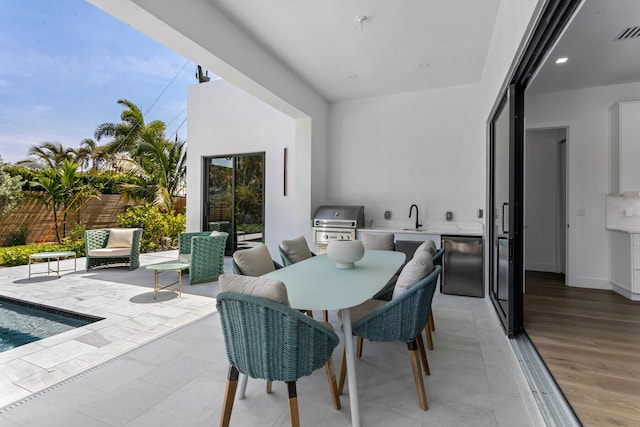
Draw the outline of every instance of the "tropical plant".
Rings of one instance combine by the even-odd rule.
[[[128,228],[141,228],[144,230],[141,242],[141,252],[147,252],[156,250],[162,246],[162,241],[164,237],[170,237],[173,242],[176,242],[178,234],[185,231],[186,217],[182,214],[176,214],[172,212],[164,213],[160,212],[157,206],[149,204],[145,204],[128,209],[125,213],[118,215],[118,220],[121,227]]]
[[[128,175],[130,179],[120,185],[120,190],[126,201],[131,200],[140,201],[158,206],[162,211],[167,212],[173,208],[173,197],[184,191],[186,168],[185,143],[177,140],[175,142],[167,140],[164,135],[165,125],[163,121],[154,121],[145,125],[143,114],[137,106],[128,100],[122,99],[117,102],[125,108],[121,114],[122,122],[118,124],[106,123],[99,125],[95,132],[96,139],[100,140],[106,137],[111,137],[112,141],[105,143],[102,155],[109,156],[119,172]]]
[[[76,156],[76,151],[72,148],[65,148],[61,143],[49,142],[44,142],[39,145],[31,146],[28,152],[29,158],[15,163],[18,165],[27,167],[34,170],[43,170],[49,168],[55,169],[61,166],[66,161],[74,161]]]
[[[4,171],[4,166],[2,162],[2,158],[0,156],[0,217],[9,213],[15,210],[23,196],[22,188],[23,182],[19,176],[12,176]]]
[[[54,218],[54,227],[57,240],[59,243],[66,235],[66,229],[67,219],[70,213],[81,206],[87,201],[92,198],[99,198],[97,190],[83,181],[78,173],[78,165],[67,160],[58,168],[47,168],[34,174],[34,179],[33,183],[37,191],[30,195],[52,210]],[[62,219],[59,218],[60,210],[62,210]]]
[[[186,169],[186,156],[184,152],[184,142],[172,142],[157,136],[154,132],[144,133],[141,137],[137,148],[130,158],[122,159],[119,163],[119,170],[133,178],[133,182],[123,183],[119,185],[125,200],[131,199],[143,201],[158,206],[162,212],[170,212],[173,208],[173,197],[179,194],[184,190]]]
[[[106,153],[106,148],[100,145],[94,140],[90,138],[86,138],[81,142],[80,146],[76,151],[75,163],[78,163],[82,171],[86,171],[96,173],[105,170],[112,162],[112,156]]]
[[[105,145],[105,153],[112,155],[119,153],[131,153],[135,151],[141,135],[145,133],[153,133],[160,138],[164,138],[165,123],[157,120],[145,125],[142,111],[135,104],[125,99],[121,99],[116,102],[125,107],[121,114],[122,123],[104,123],[98,126],[94,134],[96,140],[101,141],[105,136],[113,139]]]

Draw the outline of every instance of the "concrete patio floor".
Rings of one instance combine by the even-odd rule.
[[[0,354],[0,425],[9,427],[44,426],[195,426],[218,425],[228,366],[215,305],[217,282],[190,286],[186,279],[182,299],[170,291],[163,291],[153,301],[153,274],[143,266],[176,258],[176,251],[141,255],[141,267],[134,271],[115,267],[85,271],[83,259],[78,259],[78,272],[64,272],[61,278],[39,274],[27,280],[27,266],[0,269],[0,295],[16,298],[105,318],[89,325],[7,351]],[[525,380],[488,300],[437,294],[433,306],[437,327],[434,337],[435,349],[427,352],[432,375],[424,377],[430,409],[424,413],[419,407],[405,345],[400,343],[365,343],[364,354],[357,366],[362,421],[364,426],[532,426],[543,425]],[[272,394],[265,394],[264,381],[250,380],[246,399],[235,402],[231,426],[289,426],[286,386],[276,383]],[[349,401],[346,388],[340,411],[333,410],[323,369],[298,381],[298,397],[302,426],[350,426]],[[339,370],[340,345],[334,353],[334,364]],[[329,317],[338,331],[340,326],[334,312]],[[63,261],[63,268],[73,268],[73,260]],[[225,259],[225,272],[231,272],[230,259]],[[165,281],[171,280],[172,273],[166,273]]]

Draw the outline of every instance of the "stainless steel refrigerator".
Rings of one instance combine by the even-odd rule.
[[[441,293],[448,294],[478,297],[484,297],[483,270],[483,237],[451,236],[442,236],[442,245],[444,252],[442,263],[442,268]]]

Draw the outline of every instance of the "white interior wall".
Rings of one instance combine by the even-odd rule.
[[[610,289],[608,263],[609,242],[606,227],[606,196],[609,190],[609,109],[614,103],[625,100],[640,99],[640,83],[634,83],[539,94],[527,94],[525,110],[528,129],[569,126],[569,143],[567,155],[567,168],[568,180],[567,184],[568,202],[567,219],[569,224],[568,249],[568,270],[567,284],[574,286]]]
[[[557,230],[557,216],[561,210],[559,204],[559,187],[560,183],[559,152],[558,143],[565,138],[565,129],[542,129],[526,131],[525,148],[525,265],[526,270],[553,272],[558,272],[557,259],[557,234],[565,230]]]
[[[445,211],[453,211],[455,221],[478,221],[477,210],[484,207],[485,194],[483,153],[484,145],[482,122],[479,118],[479,85],[466,85],[441,89],[343,101],[332,104],[330,110],[330,142],[328,150],[328,192],[331,203],[364,205],[367,222],[373,219],[373,226],[413,226],[414,219],[408,219],[409,207],[414,203],[418,205],[422,223],[445,221]],[[392,220],[385,220],[382,215],[386,209],[392,212]]]
[[[297,237],[293,225],[295,221],[296,189],[298,182],[295,178],[298,171],[294,162],[290,161],[288,167],[288,196],[283,196],[283,187],[284,147],[288,148],[288,154],[291,159],[296,158],[296,146],[295,141],[296,121],[225,81],[218,80],[190,87],[188,95],[188,109],[189,113],[188,134],[187,181],[189,185],[187,203],[187,230],[201,230],[203,202],[203,157],[244,153],[265,152],[265,239],[272,256],[278,261],[278,244],[283,239]]]

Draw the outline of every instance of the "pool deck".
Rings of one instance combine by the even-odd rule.
[[[61,260],[61,269],[72,269],[61,273],[59,280],[54,273],[46,275],[46,263],[32,264],[32,277],[28,280],[28,265],[0,269],[0,295],[90,315],[102,317],[106,319],[0,353],[0,408],[19,400],[167,334],[215,311],[215,300],[211,298],[217,293],[217,283],[201,284],[189,286],[187,276],[183,280],[184,295],[179,299],[176,293],[168,290],[159,292],[156,300],[153,299],[154,273],[145,269],[145,265],[177,259],[177,250],[141,255],[141,268],[131,271],[126,267],[95,268],[87,272],[84,267],[86,259],[78,258],[78,272],[73,272],[73,259]],[[176,280],[177,274],[173,272],[162,273],[165,281]]]

